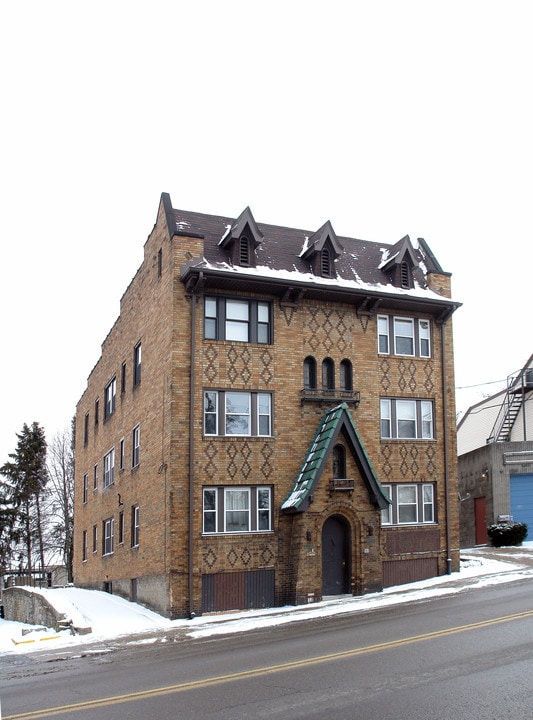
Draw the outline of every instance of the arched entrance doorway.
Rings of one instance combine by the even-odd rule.
[[[331,595],[346,594],[350,592],[350,528],[346,519],[339,515],[335,515],[328,518],[323,525],[322,534],[322,592],[324,596]]]

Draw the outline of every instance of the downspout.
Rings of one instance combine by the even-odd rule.
[[[191,293],[191,335],[190,358],[190,396],[189,400],[190,404],[189,431],[189,524],[188,553],[188,584],[189,606],[189,618],[195,618],[194,605],[193,567],[194,557],[193,551],[194,515],[194,453],[195,449],[194,440],[194,418],[195,396],[195,359],[196,337],[196,308],[197,296],[196,291],[201,282],[197,282]]]
[[[447,385],[446,372],[445,349],[445,320],[441,324],[441,362],[442,380],[443,402],[443,431],[444,455],[445,502],[446,524],[446,547],[447,557],[446,562],[447,570],[447,574],[451,574],[452,570],[449,509],[450,509],[449,488],[449,470],[448,453],[449,447],[447,413]]]

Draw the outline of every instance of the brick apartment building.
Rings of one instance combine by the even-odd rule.
[[[162,193],[156,223],[145,244],[143,262],[122,298],[118,319],[103,342],[101,354],[76,409],[75,582],[80,587],[104,589],[144,604],[171,618],[214,611],[317,601],[328,595],[365,592],[458,570],[459,557],[453,351],[451,316],[459,304],[451,300],[450,280],[422,238],[413,244],[407,236],[391,246],[337,236],[330,222],[312,232],[258,223],[248,208],[236,219],[173,209],[169,195]]]

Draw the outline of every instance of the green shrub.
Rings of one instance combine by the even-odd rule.
[[[521,545],[523,541],[527,537],[528,528],[526,523],[514,522],[507,522],[490,525],[487,529],[488,536],[490,537],[494,547],[509,546],[516,546]]]

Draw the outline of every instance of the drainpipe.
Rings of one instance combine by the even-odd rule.
[[[442,380],[443,402],[443,431],[444,453],[444,468],[445,490],[446,535],[446,547],[447,557],[446,561],[447,567],[447,574],[451,574],[452,570],[449,509],[450,508],[449,489],[448,434],[447,409],[447,384],[446,373],[445,350],[445,320],[441,324],[441,362]]]
[[[194,516],[194,422],[195,392],[195,358],[196,336],[196,314],[197,292],[198,286],[202,283],[198,282],[191,292],[191,335],[190,358],[190,413],[189,422],[189,524],[188,553],[188,584],[189,606],[189,616],[191,619],[196,615],[193,609],[194,603],[193,570],[194,558],[193,550]]]

